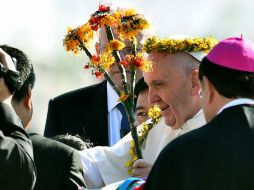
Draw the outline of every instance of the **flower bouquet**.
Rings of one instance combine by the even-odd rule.
[[[110,6],[106,5],[100,4],[98,10],[92,14],[88,21],[84,24],[73,29],[69,28],[67,33],[63,41],[65,47],[67,51],[71,51],[76,54],[83,50],[89,58],[89,63],[85,65],[85,69],[91,69],[93,74],[97,77],[103,76],[110,84],[119,96],[119,102],[122,102],[126,110],[131,130],[131,134],[133,139],[137,158],[142,158],[138,136],[135,124],[135,119],[133,115],[134,105],[134,90],[136,77],[136,70],[140,69],[144,71],[150,71],[152,67],[151,63],[143,59],[141,50],[140,52],[137,47],[138,36],[141,32],[149,27],[149,23],[142,14],[138,14],[136,10],[132,9],[123,9],[111,10]],[[117,85],[114,83],[109,74],[110,68],[113,64],[117,64],[119,70],[121,75],[121,82],[123,86],[123,90],[119,89]],[[108,42],[101,52],[97,50],[102,48],[94,40],[96,33],[99,29],[105,29],[108,41]],[[131,45],[131,49],[124,59],[121,59],[120,52],[125,50],[127,41]],[[92,54],[89,49],[93,45],[98,53]],[[126,67],[130,68],[130,77],[126,78]],[[117,34],[118,38],[114,39],[114,33]]]

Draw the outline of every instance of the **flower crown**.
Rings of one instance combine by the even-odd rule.
[[[168,52],[170,53],[182,51],[189,52],[194,52],[203,51],[207,52],[211,49],[217,44],[217,40],[213,37],[201,38],[196,37],[194,38],[176,39],[170,38],[163,39],[159,39],[155,37],[151,37],[146,40],[144,44],[143,49],[146,53],[151,53],[152,51],[159,52]]]

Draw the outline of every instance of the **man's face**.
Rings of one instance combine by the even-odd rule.
[[[152,103],[151,105],[148,101],[148,88],[147,90],[141,91],[138,95],[136,106],[135,114],[136,122],[136,126],[141,125],[143,121],[144,122],[149,119],[148,114],[149,109],[154,105]]]
[[[181,53],[152,53],[147,57],[150,61],[154,62],[152,72],[144,73],[144,78],[149,86],[149,93],[148,97],[151,104],[158,104],[158,105],[162,111],[162,113],[165,118],[165,123],[170,126],[174,129],[180,128],[185,122],[189,118],[188,111],[188,106],[190,106],[191,98],[190,92],[191,84],[191,76],[180,66],[180,62],[185,60],[181,57]]]
[[[120,90],[123,90],[123,86],[121,80],[121,74],[118,67],[117,63],[112,64],[109,71],[109,75],[113,82],[117,85]],[[100,42],[101,54],[105,48],[108,41],[106,33],[104,29],[101,29],[100,34],[99,32],[100,38]],[[122,52],[121,50],[120,52],[120,56],[122,60],[124,60],[126,55],[132,53],[131,50],[131,45],[130,41],[125,41],[125,45],[126,45]],[[136,81],[138,81],[142,76],[143,75],[141,70],[136,70]],[[130,69],[128,66],[126,69],[125,67],[127,80],[128,81],[130,82]],[[141,45],[140,42],[137,48],[137,49],[141,49]],[[115,33],[114,32],[114,36],[117,40],[117,37]],[[141,39],[140,40],[141,42]]]

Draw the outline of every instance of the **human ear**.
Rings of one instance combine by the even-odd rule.
[[[30,86],[29,86],[27,90],[27,93],[24,100],[25,107],[29,110],[33,109],[32,108],[32,90]]]
[[[198,77],[198,70],[195,69],[191,74],[191,95],[195,96],[199,95],[199,93],[201,89],[200,83]]]
[[[203,90],[204,88],[203,93],[203,98],[205,99],[205,103],[208,105],[213,103],[214,98],[215,94],[214,87],[211,82],[210,82],[206,76],[203,76],[203,86],[204,86]]]

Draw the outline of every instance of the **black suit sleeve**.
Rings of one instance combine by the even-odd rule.
[[[1,189],[16,189],[29,190],[33,188],[36,179],[35,174],[35,166],[33,160],[33,156],[32,145],[30,140],[28,136],[24,130],[20,121],[13,109],[8,105],[0,102],[0,172],[0,183]]]
[[[80,157],[77,151],[75,150],[70,154],[69,159],[69,167],[68,172],[64,181],[64,190],[77,190],[79,186],[80,187],[86,187],[86,186],[84,182],[83,171],[83,167],[81,162]]]
[[[44,134],[45,137],[51,137],[59,134],[60,133],[58,128],[57,127],[58,125],[57,121],[56,112],[55,112],[53,104],[53,100],[50,100],[48,106],[48,110],[46,122]]]

